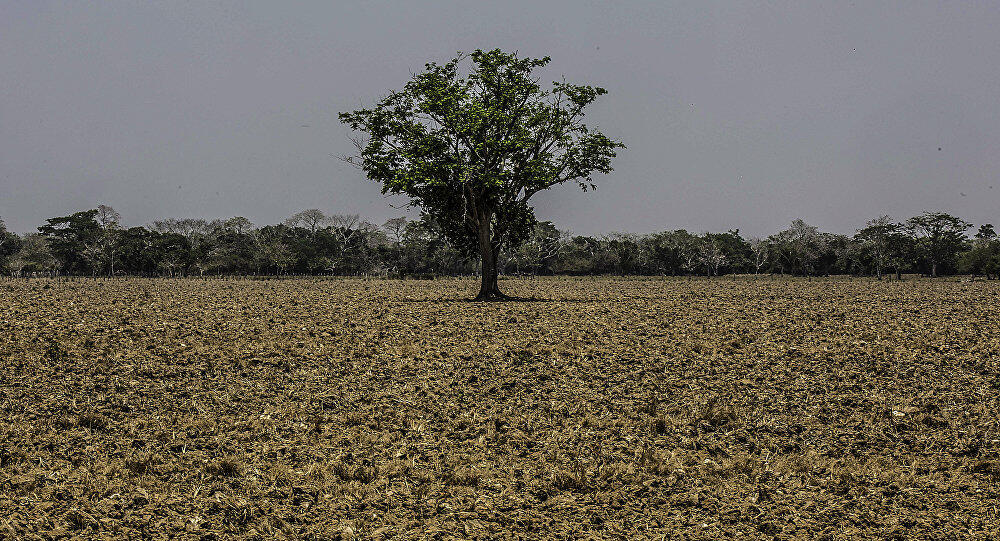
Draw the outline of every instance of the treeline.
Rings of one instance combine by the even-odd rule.
[[[379,226],[352,215],[328,215],[316,209],[299,212],[280,224],[257,227],[241,216],[225,220],[163,219],[145,226],[123,227],[115,209],[102,205],[95,209],[49,219],[34,234],[18,235],[7,231],[0,219],[0,270],[13,276],[92,275],[179,276],[230,275],[464,275],[478,273],[476,261],[449,243],[431,217],[413,221],[397,217]],[[507,274],[720,275],[734,273],[766,273],[800,275],[873,275],[912,273],[934,276],[962,273],[996,278],[1000,271],[1000,240],[991,224],[982,225],[970,236],[971,223],[945,213],[926,213],[898,222],[884,216],[872,220],[852,236],[823,232],[801,220],[766,238],[745,238],[737,231],[698,234],[679,230],[641,235],[613,234],[597,237],[574,235],[559,230],[550,222],[538,222],[525,243],[500,255],[501,270]]]

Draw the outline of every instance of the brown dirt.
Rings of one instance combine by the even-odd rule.
[[[474,281],[446,280],[419,282],[344,280],[257,281],[21,281],[0,283],[0,538],[108,537],[253,538],[580,538],[995,538],[1000,532],[1000,360],[1000,284],[917,281],[898,283],[864,281],[539,279],[504,281],[505,292],[549,300],[480,304],[463,301],[477,289]]]

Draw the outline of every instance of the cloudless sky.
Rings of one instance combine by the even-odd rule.
[[[799,216],[825,230],[850,233],[879,213],[904,218],[925,210],[945,210],[977,223],[1000,221],[1000,2],[586,2],[582,1],[428,2],[70,2],[0,0],[0,215],[14,231],[31,231],[48,218],[109,203],[129,226],[164,217],[248,217],[257,224],[275,223],[299,210],[316,207],[332,213],[359,213],[377,223],[400,214],[361,173],[333,157],[353,150],[336,113],[369,104],[431,61],[446,61],[458,51],[497,47],[553,59],[543,78],[599,85],[609,90],[589,114],[589,123],[629,145],[594,193],[566,185],[535,197],[537,216],[580,234],[686,228],[697,232],[739,228],[749,234],[770,234]]]

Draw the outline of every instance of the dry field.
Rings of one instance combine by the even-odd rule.
[[[505,281],[505,290],[539,300],[489,304],[465,302],[477,285],[463,280],[413,281],[316,280],[286,281],[165,280],[0,281],[0,538],[465,538],[900,538],[992,539],[1000,535],[1000,308],[997,282],[725,280],[542,279]]]

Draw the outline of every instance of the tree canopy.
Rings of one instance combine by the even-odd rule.
[[[563,183],[575,183],[584,189],[595,187],[594,173],[610,173],[617,149],[625,146],[582,123],[586,108],[607,91],[599,87],[557,82],[544,89],[534,72],[550,63],[550,58],[519,58],[517,53],[477,50],[443,64],[429,63],[398,91],[391,92],[373,107],[339,114],[342,121],[364,136],[354,140],[359,153],[347,160],[361,167],[370,180],[381,183],[384,194],[404,194],[434,220],[449,240],[465,253],[478,254],[482,263],[482,282],[478,300],[505,298],[497,286],[497,258],[503,248],[515,248],[529,238],[536,219],[528,201],[535,193]]]
[[[955,267],[958,255],[965,247],[965,232],[973,225],[962,219],[943,212],[925,212],[906,221],[906,225],[917,242],[917,248],[919,252],[926,260],[931,270],[931,276],[937,276],[939,268],[943,266],[951,268]]]

